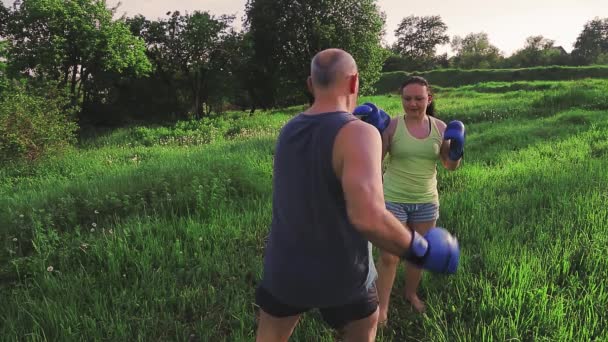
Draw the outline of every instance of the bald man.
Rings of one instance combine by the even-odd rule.
[[[327,49],[313,57],[308,85],[315,98],[310,108],[291,119],[281,130],[276,147],[273,180],[273,213],[270,233],[265,252],[263,278],[256,292],[256,302],[260,309],[257,342],[288,341],[302,313],[318,308],[326,324],[339,331],[346,341],[371,341],[375,339],[378,316],[378,299],[375,285],[376,275],[369,240],[382,249],[404,257],[416,242],[426,243],[425,239],[405,228],[385,207],[382,188],[381,165],[382,146],[379,130],[351,115],[356,105],[359,85],[357,65],[351,55],[339,49]]]

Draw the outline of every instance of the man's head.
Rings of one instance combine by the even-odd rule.
[[[345,98],[349,111],[353,111],[357,100],[359,83],[358,82],[358,72],[356,63],[353,57],[348,53],[339,49],[326,49],[316,54],[311,61],[311,68],[310,75],[308,79],[308,86],[316,101],[339,101]]]

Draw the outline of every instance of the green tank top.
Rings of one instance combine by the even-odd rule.
[[[403,116],[398,116],[396,129],[390,144],[388,164],[384,174],[383,188],[386,201],[401,203],[432,203],[439,204],[436,175],[437,174],[436,163],[439,159],[442,137],[437,127],[435,119],[429,116],[431,123],[431,133],[425,139],[419,139],[411,135],[405,124]]]

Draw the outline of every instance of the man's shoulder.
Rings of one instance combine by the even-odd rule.
[[[346,123],[340,130],[336,138],[336,143],[345,147],[345,150],[355,150],[359,148],[358,146],[365,145],[372,143],[374,139],[381,141],[381,137],[379,132],[376,127],[373,126],[360,120],[353,120]]]

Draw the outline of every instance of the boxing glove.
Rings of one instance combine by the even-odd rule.
[[[390,122],[390,116],[385,112],[372,103],[367,102],[356,107],[353,113],[356,116],[361,119],[361,120],[370,124],[377,128],[381,134],[388,126]]]
[[[448,124],[444,133],[444,140],[451,140],[450,143],[449,158],[454,161],[458,160],[463,157],[465,138],[465,129],[464,125],[461,121],[455,120]]]
[[[410,228],[412,235],[411,245],[407,252],[402,257],[402,259],[416,266],[433,272],[445,274],[452,274],[456,272],[459,262],[459,245],[457,239],[451,235],[448,231],[440,227],[433,227],[423,237],[414,230]]]

